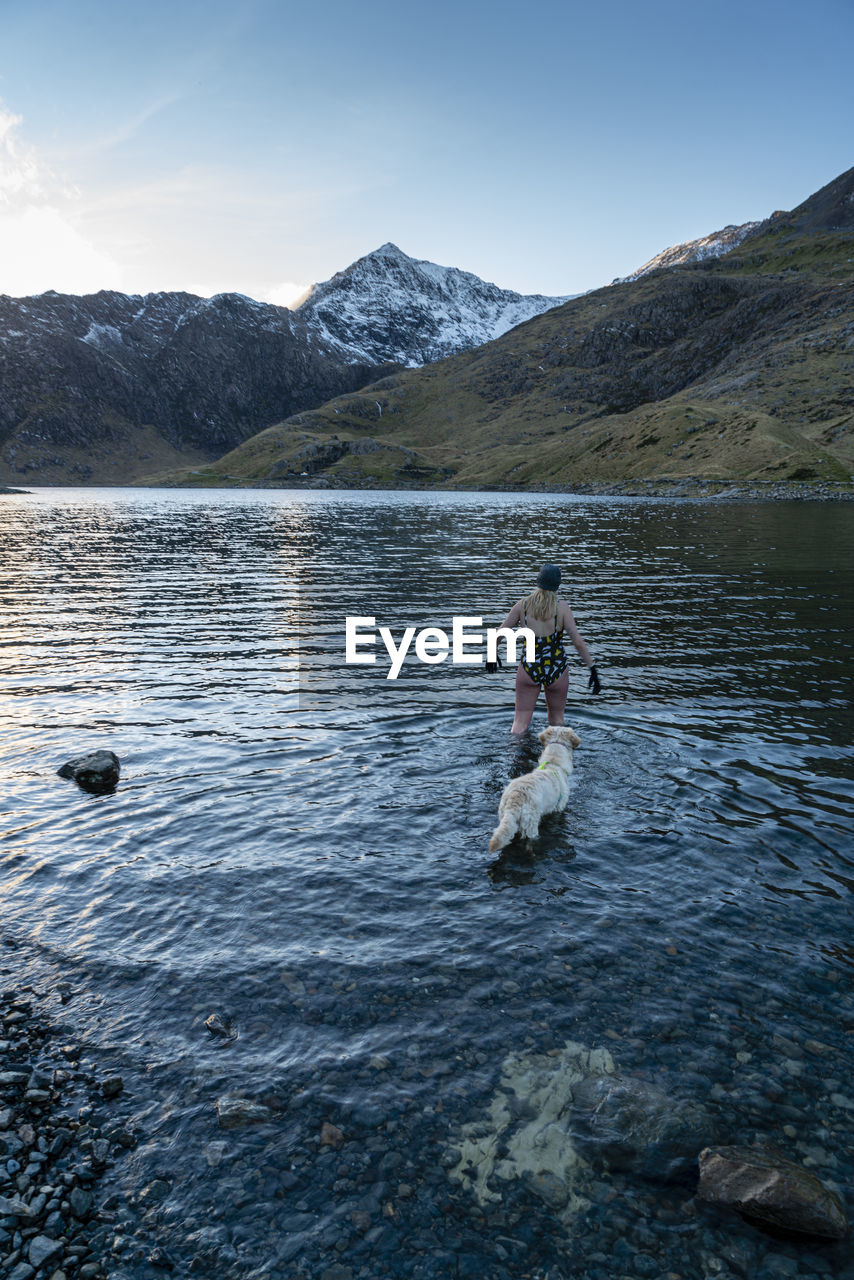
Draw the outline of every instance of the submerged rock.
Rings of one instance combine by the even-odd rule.
[[[232,1022],[227,1016],[222,1016],[216,1013],[212,1013],[206,1018],[204,1023],[206,1030],[223,1044],[237,1038],[237,1031]]]
[[[697,1102],[677,1099],[649,1082],[634,1077],[614,1075],[591,1078],[580,1083],[574,1094],[574,1130],[588,1159],[594,1163],[664,1181],[695,1173],[698,1149],[714,1139],[711,1118]]]
[[[699,1157],[700,1175],[698,1196],[708,1202],[734,1209],[757,1222],[794,1232],[832,1239],[842,1239],[848,1232],[848,1220],[842,1201],[806,1168],[768,1151],[737,1147],[719,1147],[702,1150]]]
[[[324,1121],[321,1128],[320,1137],[320,1145],[332,1147],[337,1150],[342,1146],[345,1140],[345,1136],[341,1129],[330,1122]]]
[[[99,750],[86,756],[77,758],[68,762],[57,771],[60,777],[75,780],[83,789],[96,794],[110,791],[114,789],[118,781],[120,773],[120,761],[113,751]]]
[[[218,1100],[216,1105],[220,1128],[228,1130],[243,1127],[251,1124],[268,1122],[273,1119],[273,1112],[267,1107],[250,1099],[239,1097],[223,1097]]]
[[[105,1078],[102,1083],[102,1091],[105,1098],[110,1099],[114,1098],[123,1092],[124,1086],[124,1082],[122,1077],[118,1075],[114,1075]]]
[[[451,1149],[453,1161],[448,1174],[470,1189],[482,1205],[502,1201],[503,1184],[519,1179],[569,1223],[577,1212],[589,1204],[582,1193],[588,1177],[588,1166],[578,1150],[573,1133],[573,1095],[583,1081],[611,1075],[615,1069],[611,1056],[606,1049],[590,1049],[579,1043],[569,1042],[556,1054],[511,1055],[503,1062],[500,1085],[483,1119],[464,1125]]]

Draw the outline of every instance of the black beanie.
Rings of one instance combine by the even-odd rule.
[[[557,591],[560,585],[561,579],[561,571],[559,567],[553,564],[545,564],[540,571],[537,580],[537,586],[546,591]]]

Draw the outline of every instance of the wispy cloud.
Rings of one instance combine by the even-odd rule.
[[[135,112],[123,119],[114,121],[105,131],[82,141],[65,153],[67,158],[78,160],[95,157],[121,146],[133,138],[152,119],[187,96],[186,89],[176,89],[161,93]]]
[[[75,222],[75,193],[63,184],[20,135],[21,118],[0,105],[0,292],[13,296],[25,296],[51,289],[75,293],[106,287],[121,288],[121,270],[112,259],[93,245]]]
[[[43,167],[38,161],[33,149],[26,146],[17,135],[22,118],[0,106],[0,204],[10,206],[22,199],[37,198],[41,196]]]

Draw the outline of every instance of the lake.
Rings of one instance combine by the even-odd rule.
[[[578,1137],[579,1166],[565,1187],[507,1157],[514,1126],[534,1121],[517,1081],[548,1078],[583,1060],[693,1107],[716,1141],[768,1144],[844,1191],[854,1174],[852,720],[854,506],[847,503],[738,503],[471,493],[49,489],[0,499],[2,912],[5,981],[71,982],[76,995],[61,1011],[97,1058],[119,1068],[146,1140],[111,1176],[125,1195],[167,1176],[172,1191],[156,1208],[158,1228],[178,1258],[207,1230],[219,1275],[319,1276],[334,1263],[357,1276],[561,1276],[781,1274],[854,1276],[849,1246],[775,1239],[696,1200],[690,1172],[665,1177],[641,1155],[621,1165]],[[399,679],[341,662],[345,615],[375,616],[378,625],[449,628],[456,613],[497,625],[546,560],[562,565],[564,595],[598,664],[604,692],[591,696],[581,661],[573,662],[566,720],[581,736],[567,811],[546,819],[533,850],[486,851],[503,786],[537,761],[537,739],[510,740],[514,673],[407,662]],[[55,775],[65,761],[102,745],[120,756],[123,774],[114,794],[93,796]],[[253,1098],[271,1109],[268,1123],[224,1131],[217,1124],[221,1098]],[[481,1141],[510,1161],[479,1183],[461,1155]],[[212,1012],[235,1032],[227,1042],[204,1029]],[[324,1123],[344,1136],[321,1141]]]

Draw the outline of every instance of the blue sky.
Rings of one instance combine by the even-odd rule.
[[[519,292],[575,293],[629,272],[668,245],[796,204],[854,163],[851,61],[854,9],[849,0],[814,0],[809,9],[786,0],[708,4],[609,0],[590,2],[435,0],[429,6],[371,1],[282,2],[38,0],[15,4],[0,3],[0,292],[185,289],[206,294],[228,289],[286,302],[290,288],[323,279],[389,239],[413,256],[461,267]]]

